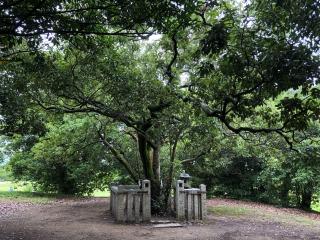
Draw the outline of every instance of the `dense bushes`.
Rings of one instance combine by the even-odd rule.
[[[300,143],[295,145],[295,150],[290,150],[285,142],[277,137],[269,135],[266,145],[254,145],[253,142],[247,142],[239,138],[229,140],[229,144],[225,142],[221,143],[224,147],[229,146],[227,149],[223,148],[209,156],[201,158],[195,163],[185,165],[186,169],[193,175],[195,184],[202,182],[206,183],[208,187],[208,193],[212,196],[220,196],[241,199],[247,199],[285,206],[292,206],[310,210],[312,200],[315,204],[319,199],[320,180],[318,176],[320,175],[320,149],[314,140],[305,140]],[[218,150],[220,144],[216,144]]]
[[[22,180],[31,181],[39,190],[49,192],[56,192],[66,194],[89,194],[98,188],[105,188],[117,173],[113,168],[111,163],[108,159],[105,150],[97,140],[91,125],[88,119],[68,119],[56,125],[51,125],[47,134],[38,140],[36,144],[26,151],[16,151],[10,161],[10,165],[13,176],[18,180]]]
[[[0,182],[3,181],[8,181],[12,180],[12,177],[10,173],[6,168],[5,166],[1,166],[0,164]]]

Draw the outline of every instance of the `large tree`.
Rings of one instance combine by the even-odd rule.
[[[101,141],[125,167],[134,181],[138,176],[105,131],[106,121],[111,119],[118,123],[119,132],[125,130],[136,142],[145,178],[151,179],[153,206],[154,211],[164,208],[161,202],[161,148],[170,142],[172,163],[177,144],[186,129],[191,127],[195,116],[214,118],[208,122],[215,125],[219,122],[229,131],[239,134],[246,132],[255,133],[279,133],[292,147],[295,130],[306,128],[310,119],[317,119],[319,115],[319,90],[313,86],[318,82],[319,62],[318,51],[319,31],[317,23],[318,2],[308,1],[299,9],[297,0],[292,5],[271,1],[253,1],[238,8],[227,2],[209,1],[118,1],[80,1],[76,7],[72,0],[59,3],[49,0],[47,5],[42,5],[42,1],[19,1],[2,4],[2,19],[6,19],[2,32],[5,45],[3,52],[7,63],[1,65],[1,79],[3,99],[1,103],[4,126],[8,129],[26,122],[14,114],[11,105],[24,112],[32,105],[58,113],[86,113],[97,120],[97,133]],[[55,44],[53,48],[41,48],[33,55],[15,54],[40,45],[42,33],[51,33]],[[276,108],[271,108],[265,103],[269,99],[288,91],[298,90],[303,94],[282,98]],[[156,31],[161,34],[161,43],[149,44],[135,40]],[[297,13],[308,18],[310,10],[314,17],[306,22],[297,17]],[[23,99],[23,107],[9,99]],[[165,186],[170,186],[172,180],[170,176]],[[18,86],[17,93],[12,92],[14,86]],[[21,8],[31,9],[24,13]]]

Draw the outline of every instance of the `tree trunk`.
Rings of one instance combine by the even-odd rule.
[[[283,180],[281,187],[280,195],[281,205],[285,207],[289,206],[289,191],[291,183],[290,175],[288,174],[286,174],[285,178]]]
[[[312,195],[312,191],[309,189],[307,189],[302,192],[302,196],[301,201],[300,208],[307,210],[310,210],[311,209]]]
[[[174,163],[176,152],[177,146],[179,139],[180,136],[182,132],[182,130],[179,130],[173,142],[174,143],[170,143],[170,162],[169,171],[166,182],[164,192],[165,202],[165,206],[170,207],[169,204],[170,195],[172,186],[174,169]],[[172,144],[172,148],[171,146]]]
[[[144,173],[144,177],[149,180],[150,180],[151,184],[151,209],[153,214],[161,214],[166,211],[164,204],[164,200],[162,197],[161,191],[160,170],[160,145],[152,146],[147,140],[145,135],[138,133],[138,143],[140,158],[142,162]]]

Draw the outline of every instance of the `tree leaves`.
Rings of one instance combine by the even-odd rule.
[[[226,28],[223,23],[220,23],[213,25],[211,29],[207,33],[205,38],[200,41],[201,47],[201,51],[206,55],[219,53],[221,51],[225,48],[227,44],[228,36]]]

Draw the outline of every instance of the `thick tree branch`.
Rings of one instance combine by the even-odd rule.
[[[7,53],[3,55],[0,55],[1,58],[8,58],[13,56],[16,55],[23,53],[30,53],[34,51],[28,50],[19,50],[21,51],[10,52],[12,53]],[[9,59],[4,59],[7,60]]]
[[[182,164],[195,161],[199,159],[203,156],[204,156],[210,152],[211,150],[211,146],[209,149],[203,152],[202,152],[196,156],[191,158],[185,159],[180,161]]]
[[[174,78],[174,75],[172,71],[172,68],[176,61],[178,56],[178,45],[176,37],[177,32],[175,32],[172,36],[171,38],[172,44],[173,55],[171,59],[171,60],[167,66],[166,73],[166,74],[168,77],[168,84],[169,86],[172,82]]]
[[[227,108],[227,104],[231,101],[225,98],[224,102],[223,107],[221,111],[216,110],[212,111],[208,105],[204,103],[199,103],[200,107],[205,114],[210,117],[215,117],[221,121],[228,129],[237,134],[242,133],[240,132],[261,133],[273,133],[273,132],[278,134],[285,139],[285,140],[290,147],[290,149],[295,150],[293,147],[293,141],[291,141],[290,137],[287,137],[285,129],[286,123],[287,122],[283,123],[283,126],[276,128],[264,128],[244,127],[236,127],[232,126],[230,122],[227,119],[227,113],[228,115]]]
[[[174,166],[174,161],[175,159],[177,146],[180,138],[183,131],[183,129],[181,128],[174,137],[173,143],[170,143],[170,161],[169,172],[164,190],[165,198],[168,202],[173,180]],[[168,204],[168,203],[169,202],[165,203]],[[172,148],[171,146],[172,144]]]
[[[154,33],[152,32],[146,32],[128,31],[120,30],[112,32],[102,31],[79,30],[75,30],[69,29],[71,30],[59,29],[54,30],[44,29],[38,29],[38,30],[31,32],[24,32],[8,31],[0,30],[0,35],[5,35],[25,37],[31,37],[44,34],[54,34],[75,35],[87,35],[108,36],[121,36],[130,37],[134,38],[139,36],[145,38],[152,35]]]
[[[114,156],[125,168],[128,172],[132,179],[136,182],[138,182],[138,178],[137,178],[135,173],[131,167],[129,163],[124,157],[117,149],[113,147],[113,145],[108,142],[105,138],[103,132],[102,134],[101,129],[97,129],[99,130],[97,132],[100,139],[104,146],[108,149],[110,149],[111,152]]]

